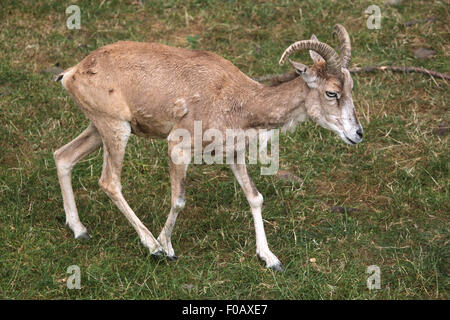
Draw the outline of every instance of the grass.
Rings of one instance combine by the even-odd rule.
[[[91,241],[76,241],[64,224],[64,212],[52,152],[78,135],[89,123],[60,85],[52,82],[52,75],[41,71],[58,63],[64,68],[74,65],[95,48],[123,39],[160,42],[176,46],[214,51],[230,60],[249,76],[283,72],[277,65],[280,54],[293,41],[309,38],[313,32],[323,41],[334,44],[330,31],[335,23],[344,23],[352,36],[354,66],[381,64],[421,66],[449,73],[449,53],[448,7],[445,1],[406,1],[401,5],[388,7],[382,0],[366,1],[214,1],[128,1],[27,1],[3,3],[0,12],[0,245],[0,299],[390,299],[449,299],[449,155],[448,134],[438,135],[435,130],[443,123],[449,123],[448,83],[421,75],[384,73],[355,75],[354,101],[365,132],[365,142],[353,147],[347,146],[335,135],[310,123],[303,124],[292,134],[280,136],[280,167],[303,178],[303,185],[278,180],[275,176],[259,176],[259,166],[248,167],[256,185],[265,198],[263,213],[269,244],[287,269],[281,274],[268,270],[256,259],[253,223],[246,200],[228,167],[198,165],[189,167],[187,183],[187,206],[178,219],[173,236],[173,244],[179,259],[175,262],[154,261],[140,243],[134,230],[98,186],[103,152],[97,151],[74,168],[73,181],[80,217],[92,235]],[[165,141],[132,138],[128,146],[122,178],[124,196],[143,222],[157,236],[164,223],[170,206],[167,147]],[[367,30],[364,11],[370,4],[378,4],[382,12],[382,30]],[[81,30],[67,30],[65,8],[76,3],[81,9]],[[381,270],[381,290],[367,290],[366,267],[377,264]],[[81,291],[66,288],[67,269],[71,264],[81,267]],[[420,47],[432,48],[437,53],[433,59],[414,59],[413,51]],[[435,16],[437,21],[404,27],[403,22]],[[339,213],[329,211],[332,206],[353,207],[358,211]],[[305,53],[297,59],[310,63]]]

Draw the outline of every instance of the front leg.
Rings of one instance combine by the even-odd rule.
[[[174,260],[177,258],[174,252],[171,242],[171,236],[176,219],[180,211],[184,208],[185,202],[185,192],[184,183],[188,164],[174,164],[170,158],[170,169],[171,191],[171,209],[168,216],[167,220],[160,234],[157,239],[161,245],[166,255],[169,260]]]
[[[247,199],[251,207],[255,227],[256,237],[256,254],[265,262],[267,267],[277,271],[283,271],[283,267],[281,263],[275,255],[269,249],[264,229],[261,211],[263,200],[263,196],[259,193],[249,175],[245,164],[229,164],[236,178],[244,192]]]

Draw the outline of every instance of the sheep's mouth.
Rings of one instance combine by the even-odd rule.
[[[356,142],[347,137],[344,133],[341,137],[342,139],[343,140],[348,144],[353,145],[357,144],[359,142]]]
[[[352,144],[357,144],[357,142],[355,142],[346,136],[344,137]]]

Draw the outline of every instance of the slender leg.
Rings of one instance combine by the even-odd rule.
[[[278,271],[282,271],[283,267],[281,263],[275,255],[269,249],[264,229],[261,211],[263,200],[263,198],[256,188],[249,175],[245,164],[229,164],[236,178],[244,192],[247,199],[251,207],[256,234],[256,251],[258,256],[265,262],[267,267]]]
[[[178,215],[180,211],[184,208],[185,204],[185,192],[184,183],[186,175],[186,171],[188,166],[187,164],[174,164],[170,159],[170,168],[171,190],[171,208],[166,222],[160,234],[157,239],[161,245],[166,255],[169,260],[175,260],[176,258],[171,242],[171,234]],[[170,147],[169,149],[169,155],[170,153]]]
[[[77,239],[82,238],[80,239],[90,238],[85,227],[80,221],[73,192],[71,180],[71,172],[76,163],[86,156],[99,148],[102,144],[101,138],[96,128],[93,124],[90,124],[88,128],[83,131],[78,137],[54,152],[54,157],[61,189],[66,217],[66,223],[73,232]]]
[[[159,255],[163,252],[159,243],[148,229],[143,224],[135,214],[124,198],[121,191],[121,184],[120,179],[126,145],[131,132],[131,128],[129,122],[107,119],[103,119],[96,124],[102,138],[104,146],[104,160],[102,172],[99,184],[101,187],[125,216],[137,232],[144,246],[148,247],[152,254]]]

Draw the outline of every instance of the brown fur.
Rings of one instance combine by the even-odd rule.
[[[257,126],[274,127],[282,126],[289,116],[289,112],[298,105],[299,100],[295,99],[295,95],[301,97],[306,88],[300,80],[294,84],[299,87],[296,92],[292,92],[292,84],[285,83],[277,86],[277,92],[265,87],[247,77],[228,61],[213,53],[175,48],[153,43],[120,42],[95,50],[75,67],[75,71],[65,82],[67,90],[79,103],[82,109],[90,119],[93,113],[100,113],[116,119],[131,122],[135,131],[148,137],[165,138],[175,126],[191,129],[193,120],[202,119],[206,129],[212,127],[221,129],[229,127],[244,128]],[[187,115],[180,109],[178,99],[184,99],[187,109]],[[294,97],[296,105],[291,104]],[[257,118],[264,118],[263,122]]]
[[[225,133],[225,129],[275,128],[296,123],[309,117],[319,123],[331,123],[338,128],[341,120],[337,102],[323,97],[326,90],[340,91],[351,101],[351,86],[348,80],[327,73],[325,63],[316,63],[308,72],[318,78],[313,82],[305,83],[303,77],[294,77],[275,86],[264,86],[246,76],[229,61],[213,53],[170,47],[162,44],[121,41],[95,50],[78,64],[64,72],[62,80],[64,86],[90,120],[92,124],[76,139],[59,149],[54,154],[63,196],[67,224],[74,232],[76,238],[87,236],[87,230],[79,220],[71,184],[71,169],[78,161],[104,144],[104,162],[99,184],[136,230],[142,242],[154,255],[164,253],[171,258],[175,257],[170,238],[176,217],[184,206],[184,183],[187,165],[177,165],[170,159],[171,188],[172,194],[171,209],[166,223],[159,237],[155,239],[152,234],[141,222],[128,205],[121,192],[120,177],[125,149],[130,133],[150,138],[166,138],[177,128],[187,129],[193,135],[195,120],[201,120],[203,132],[213,127]],[[281,269],[281,263],[268,248],[261,215],[262,197],[251,180],[245,165],[230,165],[250,204],[255,224],[257,243],[257,253],[271,268]],[[169,140],[169,155],[173,149],[176,142]]]

